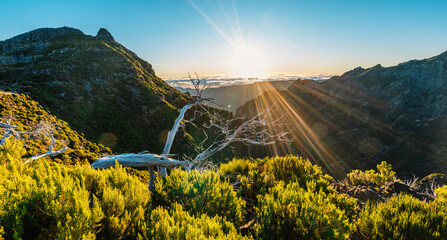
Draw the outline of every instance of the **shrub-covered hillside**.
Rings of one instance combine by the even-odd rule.
[[[71,129],[67,123],[57,118],[48,111],[44,109],[40,104],[25,95],[21,95],[0,91],[0,116],[4,118],[2,122],[9,118],[11,124],[19,127],[16,131],[29,132],[29,134],[23,134],[24,147],[26,151],[25,157],[28,157],[46,152],[51,142],[50,137],[40,134],[37,130],[42,125],[46,125],[50,126],[50,133],[55,136],[56,142],[55,148],[58,149],[67,146],[68,148],[63,154],[53,157],[53,161],[69,164],[79,162],[91,162],[102,154],[109,154],[110,150],[104,146],[93,143],[85,139],[84,136]],[[3,130],[0,128],[0,134],[3,135]]]
[[[65,165],[42,159],[23,165],[23,142],[12,138],[0,148],[0,237],[7,239],[197,239],[445,239],[447,235],[447,207],[445,203],[445,187],[437,190],[440,197],[433,201],[421,201],[409,195],[402,194],[390,197],[383,201],[364,202],[336,191],[330,176],[324,175],[319,167],[302,158],[293,156],[268,158],[255,160],[236,159],[220,166],[219,171],[184,171],[176,168],[164,179],[158,178],[153,192],[149,192],[146,183],[129,174],[120,166],[105,170],[92,170],[88,164]],[[379,171],[385,181],[392,173]]]

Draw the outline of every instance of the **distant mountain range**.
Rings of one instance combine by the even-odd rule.
[[[253,99],[257,97],[263,93],[270,90],[275,90],[280,91],[285,90],[295,81],[264,81],[241,85],[236,85],[217,87],[209,88],[204,91],[204,96],[214,99],[214,101],[219,105],[213,104],[214,107],[226,110],[235,113],[238,108],[248,101]],[[195,93],[193,89],[176,88],[183,92],[188,92],[193,95]]]
[[[334,174],[342,175],[352,168],[369,169],[381,161],[389,161],[400,173],[408,175],[415,174],[422,175],[428,172],[440,172],[447,173],[447,52],[437,56],[422,60],[414,60],[385,68],[379,65],[367,69],[357,68],[323,82],[305,81],[297,81],[285,91],[270,91],[247,103],[238,110],[238,114],[254,113],[269,106],[274,102],[278,103],[275,108],[276,116],[284,115],[290,124],[289,129],[293,133],[294,142],[288,150],[282,150],[283,146],[267,149],[256,149],[259,156],[259,151],[286,152],[291,150],[309,157],[323,166],[328,171]]]

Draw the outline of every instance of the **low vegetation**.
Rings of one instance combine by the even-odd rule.
[[[362,170],[353,170],[350,174],[349,172],[348,177],[350,181],[353,185],[367,185],[369,181],[370,182],[375,184],[380,187],[380,186],[384,186],[387,183],[395,179],[396,175],[396,173],[395,172],[391,170],[392,166],[384,161],[381,164],[377,165],[377,172],[374,170],[360,171]]]
[[[26,152],[24,157],[28,157],[45,152],[50,144],[50,139],[47,137],[43,138],[32,134],[41,124],[47,124],[52,126],[51,133],[56,138],[57,142],[55,147],[59,149],[65,143],[69,149],[62,154],[52,158],[53,161],[66,164],[85,163],[94,161],[99,156],[103,154],[110,154],[111,152],[109,148],[91,142],[85,139],[83,135],[71,129],[67,122],[61,120],[42,107],[38,102],[34,101],[29,97],[23,94],[13,94],[0,91],[0,115],[4,118],[9,118],[11,124],[19,127],[16,131],[30,132],[31,134],[25,134],[23,140]]]
[[[407,195],[401,195],[384,202],[376,204],[368,204],[362,211],[359,216],[358,223],[359,234],[366,239],[447,239],[447,205],[434,202],[422,202],[414,198]]]
[[[395,196],[384,202],[370,202],[360,205],[357,199],[338,193],[331,185],[332,179],[323,173],[319,167],[302,158],[294,156],[268,158],[253,160],[237,159],[221,165],[218,172],[210,170],[200,172],[194,171],[172,170],[168,177],[157,180],[153,193],[149,192],[147,184],[119,165],[106,170],[94,170],[84,163],[69,165],[59,163],[50,159],[43,159],[27,164],[23,164],[26,151],[22,141],[11,138],[0,148],[0,237],[7,239],[94,239],[307,239],[447,239],[447,225],[446,186],[436,189],[437,201],[424,202],[407,195]],[[371,178],[379,183],[395,177],[387,163],[381,163],[378,172],[366,171],[381,177]]]

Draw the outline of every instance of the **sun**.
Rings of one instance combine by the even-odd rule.
[[[261,50],[253,46],[241,45],[234,48],[229,62],[229,66],[232,77],[247,78],[262,78],[267,76],[267,72],[269,65],[267,59]]]

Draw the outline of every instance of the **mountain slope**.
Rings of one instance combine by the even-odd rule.
[[[286,80],[288,81],[266,81],[258,82],[247,84],[232,85],[228,86],[212,87],[205,89],[202,95],[213,99],[219,105],[211,104],[214,107],[226,110],[235,113],[238,108],[248,101],[257,97],[263,93],[270,90],[278,90],[276,91],[286,90],[294,81]],[[177,89],[183,92],[188,92],[193,95],[196,94],[194,89],[188,88],[183,88],[177,87]]]
[[[85,139],[82,135],[71,129],[67,123],[59,119],[47,111],[37,102],[31,99],[27,96],[6,92],[0,91],[0,118],[5,119],[11,118],[11,124],[19,127],[16,131],[31,132],[35,132],[40,124],[50,124],[53,129],[52,133],[56,140],[55,151],[65,146],[63,142],[66,142],[68,148],[64,153],[51,157],[58,162],[62,162],[66,164],[83,163],[87,161],[92,162],[101,154],[110,154],[110,149],[104,147],[91,142]],[[26,156],[27,157],[43,153],[47,151],[51,141],[49,137],[43,138],[37,134],[24,134],[22,137],[25,144]],[[3,129],[0,129],[0,135],[3,135]]]
[[[0,88],[15,92],[27,94],[52,111],[55,115],[68,122],[75,129],[84,133],[87,138],[110,147],[118,151],[138,151],[145,149],[154,152],[160,152],[166,134],[178,112],[177,108],[186,102],[186,96],[168,85],[161,79],[157,77],[151,65],[115,41],[107,30],[101,29],[96,37],[89,36],[76,29],[64,27],[38,29],[0,42]],[[173,147],[183,148],[188,145],[186,140]]]
[[[435,171],[447,172],[447,163],[444,159],[447,155],[447,52],[432,58],[411,61],[387,68],[378,65],[369,69],[358,68],[320,83],[309,81],[298,81],[286,91],[278,92],[269,92],[239,108],[238,113],[250,111],[254,113],[256,108],[268,107],[264,102],[279,102],[276,113],[286,113],[287,120],[292,123],[290,128],[295,138],[293,149],[317,161],[325,167],[327,171],[340,175],[354,168],[368,169],[383,160],[387,161],[404,175],[418,174],[422,175],[428,172]]]
[[[204,96],[209,97],[214,99],[216,103],[223,105],[223,109],[230,111],[234,113],[239,107],[248,101],[257,97],[263,93],[270,90],[286,90],[292,83],[292,81],[267,81],[263,82],[258,82],[250,84],[242,85],[236,85],[205,89]]]

